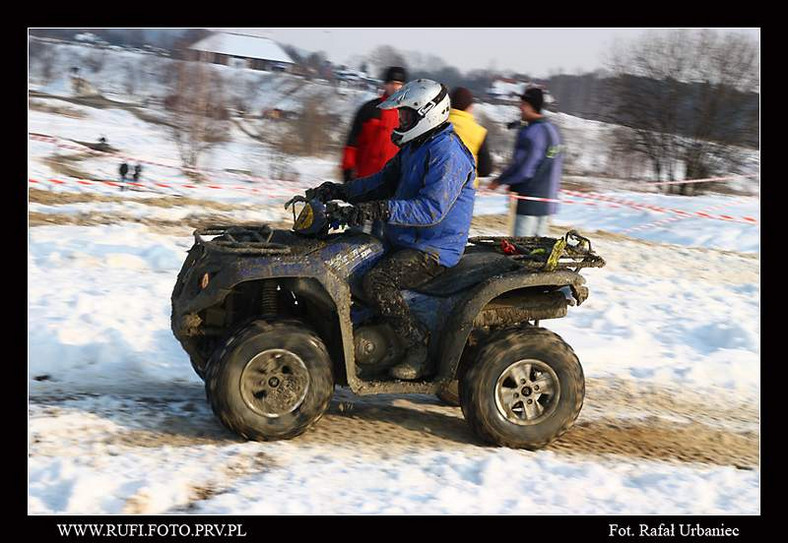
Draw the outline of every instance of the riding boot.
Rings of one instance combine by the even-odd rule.
[[[404,380],[414,380],[419,378],[425,373],[427,360],[427,345],[417,345],[410,348],[405,352],[403,362],[396,365],[391,368],[390,373],[393,377]]]
[[[417,379],[427,372],[428,357],[427,348],[430,329],[418,320],[405,300],[402,291],[420,286],[437,276],[446,269],[432,255],[413,249],[400,249],[389,254],[380,261],[366,274],[362,283],[363,290],[372,307],[388,322],[396,334],[402,341],[405,351],[401,362],[389,370],[390,374],[396,378],[410,380]]]
[[[391,368],[389,373],[394,377],[404,380],[414,380],[423,376],[426,372],[428,364],[428,352],[429,334],[426,330],[422,328],[415,333],[409,342],[401,362]]]

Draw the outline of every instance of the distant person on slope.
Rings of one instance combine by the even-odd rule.
[[[140,178],[141,174],[142,168],[141,164],[136,164],[134,168],[133,178],[135,183],[139,183]]]
[[[492,173],[493,163],[487,143],[487,130],[476,122],[472,112],[473,108],[473,95],[469,89],[462,87],[457,87],[450,93],[451,107],[449,120],[453,125],[455,131],[472,154],[477,166],[477,178],[474,186],[478,189],[479,177],[486,177]]]
[[[502,185],[509,185],[509,190],[522,196],[556,200],[560,186],[563,160],[563,143],[557,128],[545,119],[542,109],[544,99],[542,89],[530,86],[523,94],[519,105],[522,119],[526,124],[519,130],[515,145],[513,159],[510,165],[488,187],[493,190]],[[516,199],[516,203],[512,202],[512,235],[518,237],[547,236],[549,216],[557,212],[557,203],[523,199]]]
[[[121,187],[121,191],[125,190],[127,181],[126,177],[129,171],[129,167],[127,163],[123,162],[120,166],[119,171],[121,183],[122,183]]]

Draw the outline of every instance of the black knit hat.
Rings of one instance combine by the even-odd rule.
[[[530,87],[525,90],[521,97],[521,100],[530,104],[534,109],[538,113],[542,112],[541,111],[544,99],[542,89],[535,87]]]
[[[405,83],[407,80],[407,74],[405,68],[396,66],[392,66],[387,69],[383,79],[385,83],[392,82],[400,82]]]
[[[465,111],[473,102],[473,96],[470,90],[464,87],[457,87],[451,92],[450,99],[452,108]]]

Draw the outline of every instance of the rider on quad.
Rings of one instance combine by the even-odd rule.
[[[446,86],[427,79],[418,79],[407,84],[377,107],[398,110],[399,126],[393,131],[392,140],[401,150],[376,174],[356,179],[344,185],[328,182],[307,191],[307,197],[324,201],[343,200],[353,205],[338,208],[349,226],[361,225],[368,220],[384,221],[384,240],[388,254],[365,275],[362,285],[363,292],[379,315],[388,321],[407,348],[402,362],[391,368],[390,373],[398,379],[415,380],[428,373],[427,360],[429,331],[412,313],[400,290],[419,287],[459,262],[468,240],[475,197],[475,163],[472,155],[462,142],[449,121],[450,101]]]

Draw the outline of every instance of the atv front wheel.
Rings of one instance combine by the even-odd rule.
[[[578,359],[570,346],[554,333],[542,328],[529,328],[504,331],[481,348],[475,362],[465,375],[460,390],[462,408],[464,416],[474,431],[485,441],[502,446],[534,450],[544,447],[565,433],[574,423],[581,409],[585,392],[583,371]]]
[[[218,349],[210,361],[206,375],[206,394],[213,411],[226,427],[247,439],[256,440],[290,439],[303,433],[319,419],[327,409],[333,393],[334,384],[331,360],[324,343],[316,333],[300,322],[277,322],[255,321],[227,341],[223,348]]]

